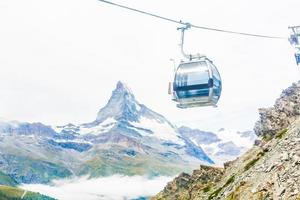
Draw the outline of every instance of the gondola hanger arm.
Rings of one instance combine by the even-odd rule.
[[[194,54],[189,54],[185,53],[184,48],[184,43],[185,31],[191,28],[192,26],[192,24],[188,23],[183,23],[181,20],[180,22],[185,25],[182,27],[177,28],[177,30],[180,30],[181,32],[181,40],[179,45],[181,49],[181,54],[186,58],[189,60],[191,60],[197,58],[205,57],[206,56],[198,54],[192,55]]]

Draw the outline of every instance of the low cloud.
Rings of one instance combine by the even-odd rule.
[[[21,186],[23,189],[41,193],[42,194],[47,195],[60,200],[124,200],[128,200],[137,198],[142,197],[149,197],[154,195],[161,191],[167,183],[172,180],[172,177],[159,177],[150,179],[146,177],[140,176],[133,176],[131,177],[127,176],[116,175],[112,176],[94,179],[88,179],[84,177],[65,180],[59,180],[53,181],[53,184],[49,185],[34,184],[26,185]]]

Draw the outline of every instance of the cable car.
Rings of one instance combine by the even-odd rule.
[[[218,101],[221,95],[222,87],[222,83],[220,75],[216,67],[211,60],[209,60],[206,56],[198,54],[196,55],[189,55],[185,54],[183,50],[184,36],[184,31],[191,27],[189,23],[184,27],[180,28],[182,31],[181,44],[181,51],[184,56],[187,60],[182,61],[179,65],[175,71],[174,79],[173,83],[169,83],[169,92],[173,97],[172,99],[177,103],[177,108],[188,108],[193,107],[212,106],[216,107]]]
[[[299,65],[300,63],[300,53],[295,53],[295,57],[297,65]]]
[[[300,41],[300,26],[292,26],[294,27],[289,27],[289,30],[290,28],[292,32],[290,36],[289,40],[291,44],[291,45],[296,46],[296,47],[300,45],[299,43]]]
[[[290,28],[292,32],[290,37],[289,40],[290,44],[294,47],[296,52],[295,53],[295,57],[297,65],[299,65],[300,63],[300,26],[292,26],[294,27],[289,27],[289,30]]]

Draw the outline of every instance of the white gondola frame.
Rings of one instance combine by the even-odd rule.
[[[208,72],[209,79],[207,80],[213,80],[213,75],[212,66],[213,66],[218,74],[218,76],[220,79],[220,91],[222,88],[221,79],[220,74],[218,70],[211,60],[210,60],[204,56],[198,58],[190,61],[182,61],[177,68],[175,73],[174,76],[174,81],[170,84],[172,85],[170,89],[173,97],[172,100],[178,103],[176,107],[183,108],[196,107],[211,106],[216,107],[218,101],[220,97],[220,94],[216,100],[214,97],[214,84],[210,87],[209,88],[209,95],[207,96],[198,96],[186,98],[179,98],[176,91],[174,91],[174,89],[173,85],[176,80],[176,76],[179,69],[185,65],[193,63],[206,62],[205,66]]]

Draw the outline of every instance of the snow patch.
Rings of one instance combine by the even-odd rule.
[[[98,135],[107,132],[114,126],[117,121],[113,118],[112,117],[108,118],[101,123],[95,126],[89,127],[85,125],[81,125],[77,126],[72,124],[69,124],[65,126],[55,126],[51,128],[58,133],[59,133],[64,130],[64,131],[68,131],[77,133],[81,135],[91,134],[96,135]]]
[[[63,129],[64,131],[64,128],[60,126],[52,126],[51,128],[57,133],[60,133]],[[65,130],[66,130],[66,129],[65,128]]]
[[[52,139],[54,142],[59,143],[66,143],[70,142],[80,144],[86,144],[93,145],[93,143],[85,140],[77,139],[72,140],[60,139]]]
[[[154,119],[150,119],[145,117],[141,117],[139,120],[139,122],[131,122],[131,126],[132,125],[139,128],[151,130],[154,133],[152,134],[147,133],[147,136],[153,137],[157,138],[161,140],[170,141],[176,144],[184,145],[185,144],[183,140],[179,138],[180,135],[176,132],[172,126],[166,122],[158,122],[158,121]]]
[[[107,132],[114,126],[117,121],[113,118],[107,118],[107,119],[103,121],[103,122],[96,126],[90,127],[82,127],[81,125],[79,132],[80,135],[84,135],[88,134],[99,135],[103,133]]]
[[[78,126],[72,124],[68,124],[64,126],[56,126],[50,127],[57,133],[59,133],[64,130],[67,131],[75,131],[75,133],[77,128],[78,130]]]
[[[221,129],[216,133],[219,138],[221,139],[222,143],[228,142],[232,142],[238,145],[239,146],[247,148],[251,148],[253,145],[255,139],[252,140],[246,137],[241,137],[241,135],[237,133],[239,132],[233,130]]]
[[[142,129],[139,129],[135,127],[126,127],[129,129],[133,130],[137,132],[141,135],[144,136],[148,136],[152,134],[153,133],[150,133]]]
[[[141,106],[137,103],[135,103],[135,106],[138,112],[141,110]]]

